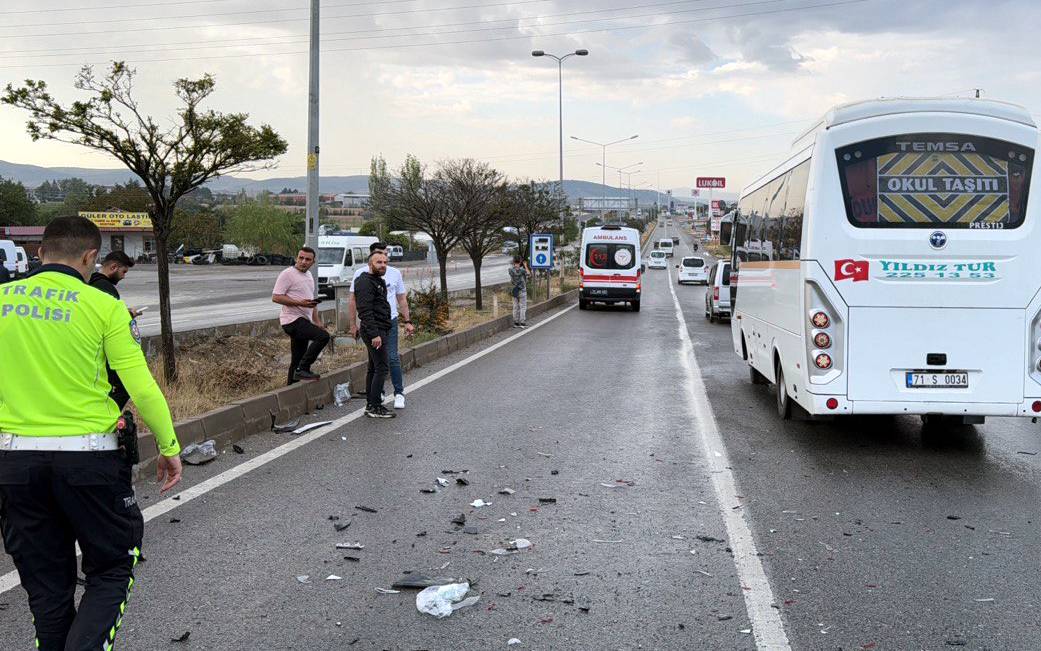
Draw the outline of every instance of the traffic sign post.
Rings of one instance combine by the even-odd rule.
[[[553,234],[543,233],[530,234],[529,245],[529,266],[534,270],[542,270],[546,272],[547,288],[547,301],[550,295],[550,271],[555,265],[555,244]]]

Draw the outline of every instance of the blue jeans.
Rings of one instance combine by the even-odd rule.
[[[399,394],[403,393],[403,376],[399,353],[399,341],[398,319],[396,318],[391,320],[391,326],[387,341],[387,351],[389,360],[390,374],[395,394]]]

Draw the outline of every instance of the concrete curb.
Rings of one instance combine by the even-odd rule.
[[[330,405],[333,401],[333,390],[336,385],[348,381],[355,390],[364,384],[367,362],[362,361],[347,367],[324,373],[317,382],[299,383],[249,398],[243,399],[188,420],[175,423],[175,430],[182,446],[210,439],[214,440],[218,449],[222,449],[253,434],[269,431],[275,422],[283,422],[312,412],[320,405]],[[417,368],[509,329],[512,325],[512,315],[506,315],[497,319],[400,351],[403,370],[408,371]],[[136,467],[139,477],[154,472],[158,453],[151,433],[140,438],[141,462]],[[578,301],[578,289],[529,306],[528,315],[534,317]]]

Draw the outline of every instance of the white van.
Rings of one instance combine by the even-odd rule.
[[[658,241],[657,248],[665,252],[668,258],[673,256],[673,251],[674,243],[671,238],[663,238]]]
[[[16,246],[16,273],[20,276],[25,276],[29,270],[29,262],[27,254],[24,248],[20,246]]]
[[[17,277],[17,262],[18,258],[17,253],[17,248],[13,241],[9,240],[0,240],[0,262],[7,270],[12,278]]]
[[[641,294],[641,268],[640,235],[636,229],[614,225],[606,225],[583,229],[581,248],[579,309],[586,310],[591,302],[612,303],[628,303],[634,311],[639,311]]]
[[[388,245],[386,249],[387,255],[390,260],[401,260],[404,256],[404,250],[402,246],[398,245]]]
[[[748,362],[753,383],[774,383],[779,416],[789,418],[794,402],[811,414],[920,415],[928,423],[946,416],[977,424],[987,416],[1041,416],[1041,233],[1041,198],[1033,197],[1039,132],[1028,109],[990,100],[892,99],[868,101],[836,107],[797,141],[789,158],[743,190],[734,224],[732,272],[733,350]]]
[[[367,264],[369,253],[369,246],[379,240],[374,236],[334,235],[319,237],[318,262],[318,269],[319,295],[333,296],[332,283],[350,282],[356,269]]]

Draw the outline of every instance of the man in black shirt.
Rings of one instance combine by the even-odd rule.
[[[360,275],[355,282],[354,293],[360,324],[360,333],[368,351],[368,366],[366,380],[367,399],[366,416],[373,418],[393,418],[397,415],[384,408],[381,397],[384,384],[389,368],[387,348],[386,344],[391,326],[390,306],[387,300],[387,288],[384,278],[388,262],[387,254],[378,250],[369,255],[368,271]]]
[[[101,270],[92,274],[89,280],[88,284],[120,300],[120,295],[115,285],[123,279],[135,263],[127,254],[121,251],[111,251],[106,255],[101,264]],[[112,369],[107,367],[108,371],[108,379],[112,389],[110,396],[122,412],[130,398],[119,377]],[[132,318],[136,318],[138,314],[135,310],[128,308]],[[136,329],[136,322],[132,320],[131,325],[132,329]]]

